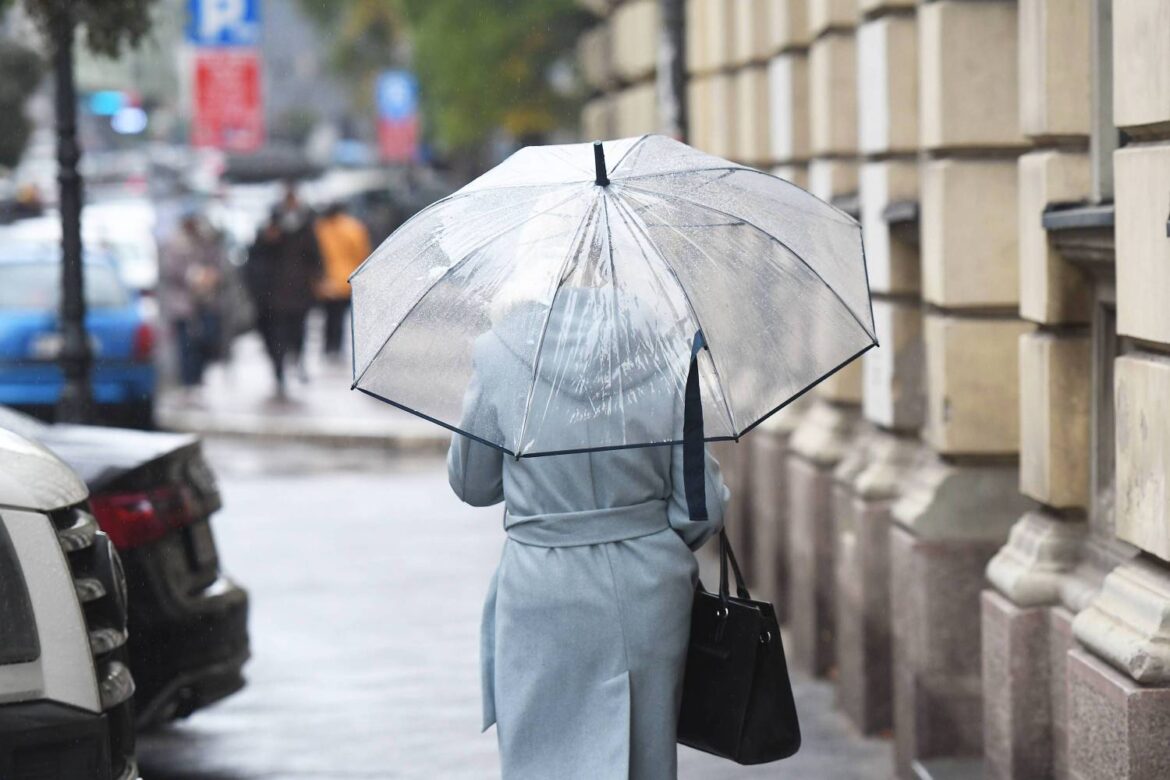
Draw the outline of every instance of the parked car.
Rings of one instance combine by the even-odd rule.
[[[133,291],[151,294],[157,285],[159,270],[158,245],[155,237],[156,205],[149,200],[122,198],[87,204],[83,210],[82,223],[82,239],[86,247],[109,258],[123,282]],[[56,245],[61,241],[61,220],[59,212],[51,209],[40,216],[18,220],[0,229],[0,243]]]
[[[45,244],[0,243],[0,404],[19,407],[50,420],[63,387],[63,376],[57,361],[61,347],[58,319],[61,269],[59,247]],[[152,427],[157,374],[154,359],[156,326],[150,310],[121,280],[106,256],[88,251],[84,260],[85,296],[89,307],[86,320],[93,352],[92,390],[100,419],[140,427]]]
[[[134,681],[127,664],[127,587],[116,551],[89,511],[85,484],[67,465],[41,446],[12,432],[0,430],[0,778],[48,780],[132,780],[138,777],[132,710]]]
[[[15,431],[45,446],[69,465],[89,486],[93,515],[121,554],[129,590],[129,661],[137,682],[136,709],[138,726],[143,728],[186,716],[243,688],[242,669],[250,654],[247,628],[248,594],[221,571],[209,517],[221,506],[220,493],[197,436],[88,426],[44,423],[0,406],[0,427]]]

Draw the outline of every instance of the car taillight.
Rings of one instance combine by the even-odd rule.
[[[178,488],[164,487],[148,491],[123,493],[101,494],[91,497],[91,507],[100,527],[110,537],[117,549],[131,549],[160,539],[172,530],[186,525],[196,519],[189,500]]]
[[[139,324],[134,334],[133,347],[133,359],[139,361],[148,361],[152,359],[155,345],[155,332],[153,326],[148,323],[144,322]]]

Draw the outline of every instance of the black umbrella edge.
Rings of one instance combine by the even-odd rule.
[[[508,448],[485,439],[405,405],[394,401],[370,390],[355,385],[350,389],[355,389],[375,399],[428,421],[450,431],[495,449],[518,460],[543,457],[646,448],[651,447],[672,446],[684,444],[682,440],[671,440],[660,442],[616,445],[548,451],[533,453],[517,454]],[[873,348],[879,346],[877,340],[872,342],[794,394],[749,425],[736,435],[728,436],[706,436],[704,442],[718,442],[737,441],[770,417],[799,399],[816,386],[841,370]]]

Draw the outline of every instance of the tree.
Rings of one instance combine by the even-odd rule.
[[[339,0],[323,3],[318,0],[299,0],[303,12],[319,26],[330,42],[329,61],[332,68],[350,84],[355,104],[365,111],[372,112],[375,80],[380,72],[391,67],[403,67],[408,64],[407,41],[409,37],[409,25],[403,0]]]
[[[62,228],[62,290],[59,321],[62,343],[59,359],[65,380],[57,411],[58,420],[86,423],[92,410],[90,376],[92,355],[86,330],[81,236],[82,182],[78,169],[80,150],[77,138],[76,115],[77,104],[73,60],[74,38],[79,27],[83,30],[87,46],[96,53],[115,58],[125,47],[136,45],[151,27],[151,10],[156,0],[20,0],[26,11],[42,30],[52,54],[55,88],[59,200]],[[15,0],[0,0],[1,11]]]
[[[588,15],[575,0],[502,0],[486,3],[475,0],[407,0],[411,13],[414,62],[425,97],[425,116],[433,127],[433,138],[440,147],[453,151],[468,150],[480,146],[500,128],[517,138],[533,141],[560,127],[575,123],[579,103],[574,96],[558,92],[551,77],[554,67],[572,67],[575,60],[576,42],[587,23]]]
[[[332,41],[334,66],[358,91],[359,104],[368,105],[377,73],[389,67],[413,66],[421,84],[426,136],[445,153],[473,156],[501,129],[522,140],[538,138],[554,129],[574,123],[579,105],[575,95],[558,90],[551,76],[555,69],[572,69],[576,40],[590,18],[575,0],[338,0],[330,3],[300,0],[306,14],[320,24]]]
[[[74,26],[83,29],[86,46],[95,54],[116,57],[127,47],[134,48],[152,28],[152,12],[157,0],[0,0],[0,7],[21,4],[46,35],[51,46],[55,43],[55,23],[64,18],[71,20]]]
[[[15,42],[4,41],[0,43],[0,167],[13,167],[19,162],[30,133],[30,124],[24,112],[24,105],[39,83],[42,76],[43,65],[40,58],[31,50]]]

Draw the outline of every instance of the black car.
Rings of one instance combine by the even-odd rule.
[[[244,687],[242,669],[250,654],[247,627],[248,595],[221,571],[209,517],[222,505],[213,473],[203,456],[200,440],[196,436],[78,425],[47,424],[0,406],[0,425],[44,445],[72,468],[89,485],[92,512],[121,555],[128,587],[129,659],[136,684],[135,709],[139,729],[185,716]]]

